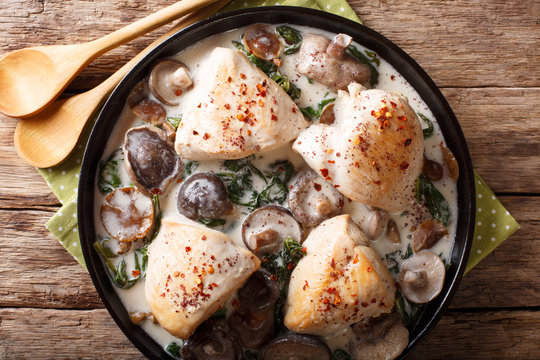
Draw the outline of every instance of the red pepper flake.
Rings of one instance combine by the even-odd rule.
[[[334,306],[338,306],[341,302],[342,301],[338,293],[336,292],[334,296],[334,303],[333,301]]]
[[[271,116],[271,120],[276,121],[278,120],[277,116],[273,114]]]
[[[397,104],[391,101],[390,102],[393,108],[396,108],[397,106]]]
[[[181,274],[177,271],[176,272],[175,271],[173,275],[175,276],[173,277],[177,277]]]
[[[358,258],[358,254],[356,253],[353,259],[353,264],[354,264],[358,263],[359,259]]]
[[[397,128],[397,131],[399,131],[403,129],[405,127],[403,125],[399,125]]]
[[[231,82],[232,81],[232,77],[230,75],[227,79],[228,82]]]
[[[372,116],[377,117],[376,114],[375,110],[372,110],[371,113]]]
[[[246,75],[242,73],[240,73],[240,78],[242,79],[246,79]]]
[[[229,110],[230,108],[230,104],[226,104],[224,105],[225,109]]]
[[[362,302],[361,305],[363,307],[367,307],[369,304],[366,302]]]
[[[264,105],[264,101],[261,99],[258,100],[258,105],[261,107],[265,106]]]
[[[367,272],[371,272],[372,270],[371,266],[370,268],[369,266],[367,269]]]
[[[261,97],[265,97],[266,96],[266,92],[267,90],[263,84],[259,83],[256,84],[257,91],[259,91],[259,92],[258,96],[259,94]]]
[[[372,299],[371,300],[372,305],[373,304],[376,303],[376,299],[374,298]]]
[[[210,138],[210,135],[207,133],[206,132],[203,136],[203,140],[206,140]]]
[[[316,191],[321,191],[322,187],[320,184],[316,183],[314,183],[314,187]]]
[[[140,276],[140,271],[136,270],[132,270],[132,274],[135,278],[136,277]]]
[[[305,283],[303,287],[303,290],[306,290],[307,287],[309,287],[309,285],[307,280],[305,280]]]
[[[335,164],[335,161],[333,160],[328,160],[328,163],[333,164]]]
[[[191,247],[187,246],[186,248],[185,246],[185,251],[188,252],[192,251],[191,250]]]
[[[341,186],[337,184],[333,186],[335,187],[333,188],[338,188]]]
[[[194,266],[193,271],[193,273],[198,273],[198,267],[196,266]]]
[[[325,303],[323,304],[328,304],[329,303],[329,299],[328,298],[324,298],[323,302]]]
[[[379,180],[373,182],[377,185],[381,185],[381,181]]]
[[[404,170],[408,168],[409,166],[410,165],[406,162],[402,162],[400,165],[400,170]]]
[[[160,296],[163,297],[167,296],[166,295],[164,291]]]
[[[247,129],[247,135],[250,136],[251,136],[251,132],[252,134],[251,130]]]
[[[304,245],[304,247],[302,247],[302,251],[305,255],[307,253],[307,249]]]
[[[199,103],[197,107],[200,108],[201,108],[202,103]]]
[[[213,266],[209,266],[208,268],[208,272],[209,274],[213,274],[215,270],[214,270]]]
[[[183,273],[181,273],[180,276],[181,278],[185,278],[185,274]]]
[[[407,117],[405,116],[398,116],[398,120],[401,121],[407,121]]]
[[[412,138],[405,138],[404,141],[404,146],[409,146],[411,144],[412,140]]]
[[[215,256],[213,255],[212,255],[209,257],[213,260],[215,260]]]
[[[390,78],[393,82],[395,79],[395,75],[391,75]]]
[[[295,113],[296,113],[296,107],[294,106],[292,106],[292,112]]]
[[[199,133],[195,130],[193,130],[193,135],[198,135]]]
[[[335,262],[334,258],[332,258],[330,264],[331,267],[334,268],[335,268]]]
[[[290,261],[287,265],[287,269],[290,270],[293,268],[293,263],[291,262]]]
[[[155,195],[159,195],[163,192],[158,188],[153,188],[151,191],[152,194]]]
[[[271,280],[273,281],[277,281],[277,276],[275,274],[271,274]]]
[[[175,93],[175,95],[178,96],[182,95],[183,91],[182,93],[182,90],[178,89],[180,90],[176,90]]]
[[[201,241],[202,239],[203,241],[207,239],[207,237],[208,236],[204,235],[201,237]]]
[[[329,170],[325,168],[324,169],[320,169],[321,175],[324,177],[328,177],[329,173]]]
[[[214,287],[218,287],[218,284],[214,283],[212,283],[210,284]]]

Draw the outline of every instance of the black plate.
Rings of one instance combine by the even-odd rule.
[[[92,280],[103,302],[114,320],[136,347],[145,355],[151,358],[172,358],[139,327],[132,324],[124,307],[116,293],[101,261],[92,244],[96,237],[93,217],[95,184],[98,165],[109,136],[121,112],[131,89],[149,73],[151,65],[158,59],[170,56],[209,36],[257,22],[274,23],[285,23],[315,27],[335,33],[346,33],[353,37],[354,41],[376,52],[398,70],[416,90],[431,109],[441,128],[448,146],[457,159],[460,170],[458,185],[458,195],[459,213],[455,246],[451,255],[451,265],[447,272],[444,289],[436,299],[429,303],[410,335],[410,343],[400,357],[404,357],[435,325],[450,302],[463,275],[473,238],[475,211],[475,187],[471,160],[461,128],[449,105],[435,84],[420,66],[402,50],[383,36],[364,26],[341,17],[320,11],[302,8],[280,6],[245,9],[214,17],[193,25],[167,39],[147,55],[130,71],[113,92],[101,112],[93,129],[83,160],[78,192],[78,210],[79,228],[83,253]]]

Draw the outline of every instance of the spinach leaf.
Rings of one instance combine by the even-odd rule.
[[[122,182],[118,173],[118,168],[119,162],[123,161],[123,153],[121,148],[118,148],[111,154],[105,162],[100,161],[98,177],[98,187],[101,193],[107,194],[113,191],[122,185]]]
[[[176,117],[166,117],[167,124],[168,122],[174,129],[176,131],[179,125],[182,120],[182,115],[180,115]]]
[[[266,183],[268,183],[263,173],[250,162],[254,159],[254,156],[250,156],[245,158],[236,160],[224,160],[224,166],[232,172],[228,173],[217,173],[216,175],[220,177],[227,187],[228,196],[230,201],[238,205],[241,205],[253,209],[257,207],[257,203],[258,193],[253,190],[253,182],[252,178],[253,174],[261,178]],[[246,196],[250,197],[246,200]]]
[[[340,349],[336,349],[332,355],[332,360],[352,360],[351,355],[344,350]]]
[[[193,172],[199,165],[199,163],[195,161],[190,161],[186,163],[184,167],[184,172],[186,176],[190,176]]]
[[[219,219],[210,219],[202,217],[201,217],[197,220],[201,223],[209,227],[213,227],[223,225],[226,223],[226,220],[218,218]]]
[[[397,310],[401,317],[403,322],[410,332],[416,324],[426,304],[416,304],[408,301],[399,290],[396,293],[395,305]]]
[[[270,165],[271,172],[267,172],[267,176],[270,180],[270,184],[261,191],[257,198],[257,207],[263,206],[275,202],[282,204],[287,198],[289,190],[287,184],[295,172],[294,165],[290,162],[286,160],[280,160]]]
[[[416,200],[420,203],[424,203],[434,219],[447,226],[450,216],[450,211],[448,203],[444,197],[436,188],[431,181],[421,174],[416,181]]]
[[[249,60],[256,66],[272,79],[290,96],[293,101],[299,98],[301,94],[301,90],[293,84],[287,76],[283,74],[279,71],[277,66],[272,62],[263,60],[257,57],[246,49],[243,44],[237,41],[232,41],[233,45],[239,50],[245,53]]]
[[[173,356],[177,358],[180,358],[181,356],[180,354],[181,346],[179,345],[175,342],[170,342],[172,343],[169,343],[165,349],[165,350]]]
[[[287,26],[280,26],[276,28],[277,34],[282,37],[285,41],[286,47],[285,45],[284,54],[289,55],[293,54],[298,51],[302,43],[302,37],[301,32],[297,30]]]
[[[315,109],[312,107],[305,107],[300,109],[303,114],[310,119],[317,118],[319,118],[325,106],[335,101],[335,98],[328,98],[330,99],[325,99],[321,100],[318,104],[317,109]]]
[[[146,244],[148,244],[152,242],[157,236],[159,232],[161,225],[161,221],[163,213],[161,209],[160,204],[159,195],[155,194],[154,193],[152,200],[153,204],[154,216],[154,226],[152,232],[146,235],[144,242]]]
[[[372,87],[376,84],[378,83],[379,73],[377,69],[372,63],[373,62],[377,62],[373,60],[369,60],[369,58],[362,54],[362,52],[358,50],[355,46],[351,45],[349,45],[347,49],[348,53],[353,57],[359,61],[365,64],[369,68],[371,75],[370,80],[370,84]]]
[[[377,59],[377,54],[375,52],[367,50],[365,50],[365,54],[370,58],[370,61],[374,63],[378,66],[380,66],[380,61],[378,57]]]
[[[132,279],[129,279],[126,270],[126,263],[123,258],[116,267],[112,262],[108,256],[113,251],[109,249],[105,250],[106,246],[104,244],[108,239],[102,241],[98,240],[93,243],[94,247],[102,259],[105,263],[106,267],[106,271],[109,277],[116,287],[127,289],[131,288],[137,281],[140,277],[140,273]]]
[[[424,139],[428,138],[429,137],[433,134],[434,127],[432,121],[422,114],[420,113],[418,113],[418,114],[422,120],[428,124],[428,127],[425,129],[423,129],[423,135]]]

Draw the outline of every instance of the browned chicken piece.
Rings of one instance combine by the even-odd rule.
[[[370,87],[370,73],[369,68],[346,53],[346,49],[353,40],[350,36],[343,34],[338,34],[331,40],[319,34],[305,34],[298,54],[296,66],[297,71],[311,79],[330,87],[333,92],[346,89],[349,84],[353,82],[359,83],[366,87]]]

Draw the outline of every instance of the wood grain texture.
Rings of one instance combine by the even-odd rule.
[[[124,359],[138,359],[143,357],[122,333],[104,309],[92,310],[18,309],[0,309],[0,358],[49,359],[52,355],[56,359],[77,357],[83,359],[105,358]],[[538,359],[540,355],[540,334],[537,330],[540,326],[540,311],[499,311],[497,312],[450,312],[445,314],[436,328],[410,355],[409,359],[493,359],[493,354],[497,354],[496,359]]]
[[[540,86],[540,77],[530,75],[540,73],[540,39],[531,35],[540,33],[538,18],[540,7],[539,1],[473,0],[444,1],[432,0],[398,0],[370,1],[357,0],[349,2],[366,25],[382,33],[410,54],[433,78],[440,87],[509,86]],[[46,44],[69,43],[87,41],[106,34],[128,23],[132,22],[174,2],[174,0],[125,0],[121,1],[53,0],[5,0],[0,3],[0,29],[3,39],[0,53],[24,47]],[[100,82],[164,30],[162,29],[110,52],[93,63],[72,85],[70,89],[85,89]]]

